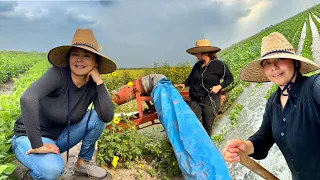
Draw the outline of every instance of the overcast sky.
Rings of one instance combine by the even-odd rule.
[[[7,1],[0,0],[0,50],[13,50],[47,52],[55,46],[70,44],[76,28],[92,28],[99,43],[103,48],[102,53],[114,60],[119,67],[140,67],[153,66],[154,61],[161,64],[166,61],[172,64],[186,61],[193,64],[196,59],[192,56],[187,54],[185,50],[195,45],[196,40],[203,38],[209,39],[212,45],[217,46],[223,49],[243,39],[255,34],[270,25],[275,24],[309,8],[319,3],[319,0],[161,0],[136,0],[92,1]]]

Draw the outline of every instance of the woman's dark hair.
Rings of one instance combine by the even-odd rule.
[[[213,60],[217,58],[216,52],[210,52],[209,55],[210,59]]]
[[[71,48],[66,55],[67,63],[67,67],[71,66],[70,65],[70,53],[72,48]]]
[[[208,54],[208,55],[211,61],[212,60],[213,60],[217,58],[216,52],[206,52],[202,54]]]
[[[301,67],[301,62],[297,60],[293,60],[295,68],[296,68],[297,72],[297,77],[301,77],[302,75],[300,71]]]
[[[301,62],[297,60],[292,60],[294,61],[294,62],[295,69],[296,67],[299,73],[301,66]]]
[[[97,68],[98,70],[101,62],[101,56],[100,56],[97,54],[95,54],[95,58],[96,56],[95,60],[98,65]]]

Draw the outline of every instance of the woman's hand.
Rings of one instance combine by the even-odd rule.
[[[218,86],[212,86],[211,88],[211,92],[214,94],[218,93],[222,88],[222,86],[220,85],[216,85]]]
[[[43,146],[42,146],[38,148],[33,149],[29,149],[25,154],[43,154],[50,153],[59,154],[60,152],[58,147],[54,145],[48,143],[44,143]]]
[[[238,154],[239,151],[242,151],[246,154],[252,154],[253,152],[253,145],[251,141],[246,141],[246,142],[239,139],[234,139],[229,141],[228,140],[227,144],[224,149],[222,153],[223,156],[226,162],[235,163],[240,162],[240,157]]]
[[[181,87],[181,91],[182,90],[185,88],[185,84],[174,84],[175,87]]]
[[[89,72],[86,78],[86,81],[89,81],[90,76],[91,76],[94,82],[98,85],[102,84],[103,82],[103,81],[100,76],[100,74],[97,68],[94,68],[93,70]]]

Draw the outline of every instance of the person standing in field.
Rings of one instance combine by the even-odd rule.
[[[209,136],[213,135],[212,134],[212,128],[214,120],[220,108],[221,104],[221,89],[225,88],[233,82],[233,76],[228,67],[221,61],[217,57],[216,53],[222,50],[218,47],[210,46],[210,41],[206,39],[201,39],[196,42],[196,46],[187,50],[187,54],[188,53],[197,57],[198,61],[193,67],[191,72],[185,82],[181,84],[175,84],[176,87],[182,87],[183,90],[186,86],[190,86],[189,95],[191,100],[189,105],[199,120],[201,119],[204,128]],[[220,82],[221,78],[224,81]]]
[[[312,180],[320,179],[320,156],[316,154],[320,148],[320,77],[318,73],[310,77],[301,75],[319,70],[320,68],[315,62],[296,54],[294,48],[282,34],[277,32],[273,32],[262,39],[261,52],[261,58],[247,64],[242,70],[240,74],[240,79],[250,82],[266,82],[270,81],[277,85],[278,89],[269,98],[267,102],[261,126],[257,132],[245,141],[238,139],[229,140],[223,151],[224,159],[228,162],[235,163],[241,161],[238,152],[242,151],[246,154],[256,159],[262,159],[266,158],[271,147],[276,144],[282,152],[291,171],[293,180]]]
[[[14,135],[12,139],[12,149],[17,159],[25,166],[29,169],[29,173],[33,179],[57,179],[64,172],[64,163],[60,154],[67,151],[82,140],[82,143],[78,158],[74,168],[76,173],[87,175],[91,177],[102,178],[108,174],[104,169],[88,162],[92,159],[95,144],[105,128],[107,122],[110,122],[114,116],[114,108],[108,92],[105,85],[100,76],[100,74],[110,73],[116,70],[116,64],[98,51],[98,44],[94,35],[90,29],[77,29],[72,40],[72,45],[59,46],[52,49],[48,54],[48,60],[53,66],[40,78],[36,81],[25,91],[20,99],[21,109],[21,113],[15,123],[14,130]],[[94,110],[86,111],[92,102],[94,105]]]

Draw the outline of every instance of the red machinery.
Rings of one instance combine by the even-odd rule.
[[[161,123],[154,120],[158,119],[157,113],[155,108],[153,104],[152,103],[152,99],[148,91],[152,90],[152,87],[150,90],[148,82],[150,82],[150,77],[148,76],[144,76],[146,77],[140,77],[139,79],[132,81],[132,86],[130,85],[125,85],[118,89],[119,90],[112,91],[113,96],[112,101],[119,105],[120,105],[130,101],[136,99],[137,103],[138,113],[134,114],[135,115],[130,116],[129,120],[130,120],[136,125],[137,129],[140,129],[148,127],[156,124],[160,124]],[[190,101],[189,94],[189,92],[180,92],[181,95],[186,102]],[[222,92],[221,95],[221,105],[225,101],[226,97],[224,92]],[[143,110],[142,103],[145,102],[148,108],[144,109]],[[151,124],[140,127],[140,125],[143,125],[149,122],[151,122]]]

